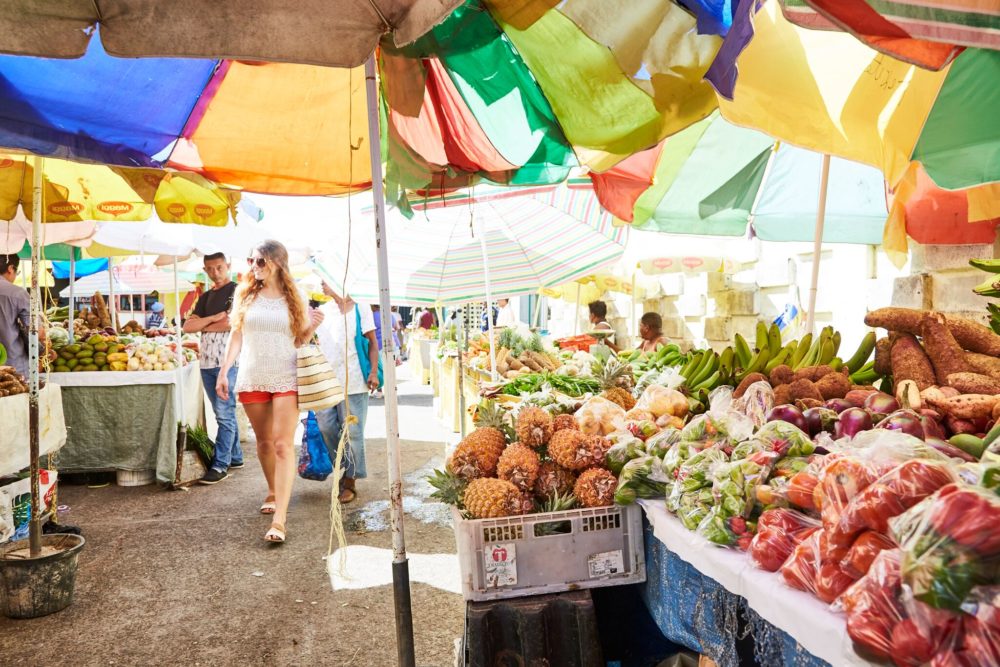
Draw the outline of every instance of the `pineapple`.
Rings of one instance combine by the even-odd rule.
[[[523,492],[533,489],[539,474],[540,462],[539,455],[532,449],[519,443],[514,443],[506,448],[500,457],[497,467],[497,476],[501,479],[511,482]]]
[[[436,490],[431,493],[431,497],[447,504],[461,508],[463,495],[468,482],[463,478],[445,471],[435,470],[426,478],[428,483]]]
[[[590,464],[592,467],[607,468],[606,460],[607,454],[613,444],[608,438],[598,435],[592,435],[587,438],[586,446],[589,452]]]
[[[553,432],[557,432],[561,430],[567,429],[580,430],[574,416],[570,414],[561,414],[554,417],[553,422]]]
[[[600,507],[613,505],[615,492],[618,482],[617,478],[609,471],[598,468],[590,468],[581,473],[574,487],[574,494],[583,507]]]
[[[632,409],[635,405],[636,401],[631,392],[634,384],[634,378],[631,366],[616,357],[609,357],[603,364],[599,361],[594,362],[592,368],[593,374],[600,384],[603,390],[602,396],[607,399],[617,404],[627,411]]]
[[[571,493],[576,479],[575,475],[570,471],[559,466],[554,461],[546,461],[541,464],[534,488],[535,495],[540,499],[547,498],[553,495],[565,495]]]
[[[553,435],[553,420],[551,415],[543,409],[536,406],[525,406],[518,414],[515,429],[518,441],[522,444],[536,449],[545,446]]]
[[[496,467],[507,441],[504,431],[504,412],[494,401],[485,401],[476,411],[476,420],[477,429],[460,442],[448,462],[448,471],[467,480],[482,477],[493,477],[496,473]]]
[[[554,433],[547,448],[548,456],[558,465],[570,471],[578,471],[592,466],[591,450],[588,444],[588,436],[579,430],[565,429]]]
[[[571,491],[563,494],[551,494],[536,504],[537,511],[546,513],[563,511],[571,509],[577,504],[577,500]]]
[[[498,518],[520,514],[524,512],[522,494],[518,488],[508,481],[492,478],[479,478],[471,481],[466,488],[463,497],[463,503],[466,511],[473,519]]]

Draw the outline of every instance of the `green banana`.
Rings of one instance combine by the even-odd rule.
[[[839,372],[844,367],[844,363],[840,357],[834,357],[828,364],[834,372]]]
[[[874,350],[877,338],[875,331],[869,331],[863,338],[855,353],[843,364],[848,368],[850,373],[857,372],[870,358]]]
[[[975,258],[969,260],[969,264],[974,267],[990,273],[994,273],[995,274],[1000,273],[1000,259],[981,259]]]
[[[718,369],[719,357],[713,350],[707,351],[704,363],[699,367],[694,376],[689,382],[689,386],[692,384],[696,386],[700,385],[706,378]]]
[[[751,363],[752,357],[752,353],[745,339],[740,333],[736,333],[734,337],[735,349],[737,365],[740,368],[745,368]]]
[[[978,459],[981,458],[987,446],[984,438],[980,438],[971,434],[958,434],[949,438],[948,442],[968,454]]]
[[[768,330],[768,345],[769,351],[772,357],[778,355],[782,348],[781,334],[780,330],[776,324],[772,323]]]
[[[834,331],[832,339],[834,347],[834,355],[838,354],[842,341],[842,337],[839,331]]]
[[[736,378],[737,381],[741,382],[747,375],[764,370],[770,358],[769,351],[765,349],[756,353],[749,366],[740,373]]]
[[[995,297],[1000,293],[1000,280],[991,278],[973,288],[973,291],[980,296]]]
[[[791,349],[786,347],[780,350],[777,355],[770,359],[765,366],[764,374],[769,375],[771,371],[778,366],[785,363],[791,354]]]
[[[835,348],[833,338],[831,337],[822,342],[821,349],[818,359],[818,364],[828,364],[833,358],[835,354]]]
[[[799,340],[795,352],[792,357],[789,364],[792,368],[797,370],[801,365],[802,361],[808,353],[813,340],[813,334],[808,333]]]
[[[721,375],[725,378],[730,378],[732,375],[735,358],[735,352],[732,346],[728,346],[722,353],[719,360],[719,368]]]
[[[705,389],[707,390],[714,389],[720,378],[720,371],[716,370],[713,374],[709,376],[693,388],[691,390],[700,390]]]
[[[681,368],[679,372],[681,376],[687,379],[692,376],[692,372],[697,363],[701,361],[702,352],[697,351],[692,353],[685,364]]]
[[[816,365],[819,356],[823,341],[822,333],[820,336],[814,338],[809,350],[801,360],[799,364],[795,369],[796,370]]]
[[[756,347],[757,351],[762,351],[769,348],[768,345],[768,329],[766,324],[762,321],[758,321],[756,329]]]
[[[850,375],[851,384],[864,385],[868,385],[878,379],[879,375],[874,369],[874,361],[870,361],[865,364],[858,370]]]

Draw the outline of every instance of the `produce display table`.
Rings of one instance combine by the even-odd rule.
[[[67,439],[59,458],[59,469],[65,472],[75,472],[118,469],[136,471],[155,469],[157,481],[170,483],[174,480],[177,454],[177,436],[182,400],[185,422],[190,425],[204,424],[204,397],[198,363],[192,363],[177,371],[51,373],[50,381],[62,386]]]
[[[748,609],[759,652],[779,659],[775,664],[855,666],[872,664],[856,654],[847,635],[845,617],[829,610],[828,606],[813,596],[788,587],[780,575],[755,568],[742,551],[720,548],[685,528],[677,518],[668,512],[661,499],[640,501],[651,527],[647,534],[647,570],[646,599],[651,612],[667,638],[709,655],[722,665],[734,664],[737,617],[740,607]]]
[[[466,419],[466,431],[470,433],[474,426],[471,417],[467,410],[465,415],[461,415],[459,396],[459,370],[457,357],[451,356],[445,356],[439,363],[438,382],[440,390],[438,397],[437,416],[452,432],[458,433],[461,429],[461,418]],[[479,392],[480,383],[489,380],[489,373],[475,368],[463,367],[464,376],[465,404],[467,408],[477,405],[481,399]]]
[[[412,373],[414,378],[424,384],[430,383],[432,362],[439,342],[435,339],[417,338],[411,338],[408,345],[408,355]]]
[[[29,466],[29,435],[28,394],[21,394],[0,399],[0,476],[16,473]],[[67,441],[67,432],[63,409],[63,398],[60,386],[51,382],[40,390],[39,399],[39,434],[40,454],[45,455],[58,451]]]

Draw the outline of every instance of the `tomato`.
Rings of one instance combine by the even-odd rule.
[[[847,621],[847,631],[852,640],[865,652],[878,659],[886,660],[891,658],[892,637],[893,625],[896,620],[872,611],[864,611],[856,613],[849,614]]]
[[[835,562],[825,562],[820,565],[816,579],[816,595],[825,602],[831,603],[839,597],[855,582],[855,578],[851,576],[841,568],[840,564]]]
[[[832,526],[836,524],[849,501],[864,489],[871,484],[874,479],[873,473],[866,463],[857,459],[849,457],[845,457],[835,460],[827,465],[822,474],[819,484],[822,489],[822,500],[820,504],[824,526]]]
[[[911,619],[905,619],[896,625],[892,632],[891,641],[892,660],[899,667],[916,667],[930,660],[935,652],[935,647],[931,641],[921,630],[915,621]]]
[[[871,531],[866,531],[857,537],[847,553],[841,564],[845,572],[858,579],[868,573],[872,563],[876,557],[881,551],[895,547],[893,541],[884,535]]]
[[[822,529],[818,544],[820,558],[822,562],[841,562],[847,555],[852,542],[849,537],[845,537],[827,529]]]
[[[962,626],[963,631],[962,646],[966,654],[975,658],[977,664],[1000,664],[1000,635],[997,631],[982,623],[976,617],[966,616],[963,621]]]
[[[787,489],[787,496],[790,503],[807,510],[816,510],[818,509],[814,501],[814,493],[815,489],[819,483],[819,478],[811,473],[803,471],[796,474],[791,477]]]
[[[937,500],[930,511],[930,525],[940,534],[945,536],[983,556],[989,557],[1000,555],[1000,530],[996,530],[1000,522],[1000,498],[972,488],[949,485],[941,490]]]
[[[820,531],[817,531],[797,545],[788,559],[780,568],[783,578],[788,585],[799,590],[814,593],[816,589],[816,576],[818,565],[818,543]]]

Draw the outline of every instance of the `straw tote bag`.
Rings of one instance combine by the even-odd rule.
[[[318,411],[330,408],[339,404],[344,399],[344,388],[336,376],[331,366],[316,344],[307,344],[298,348],[297,355],[298,406],[301,411]]]

